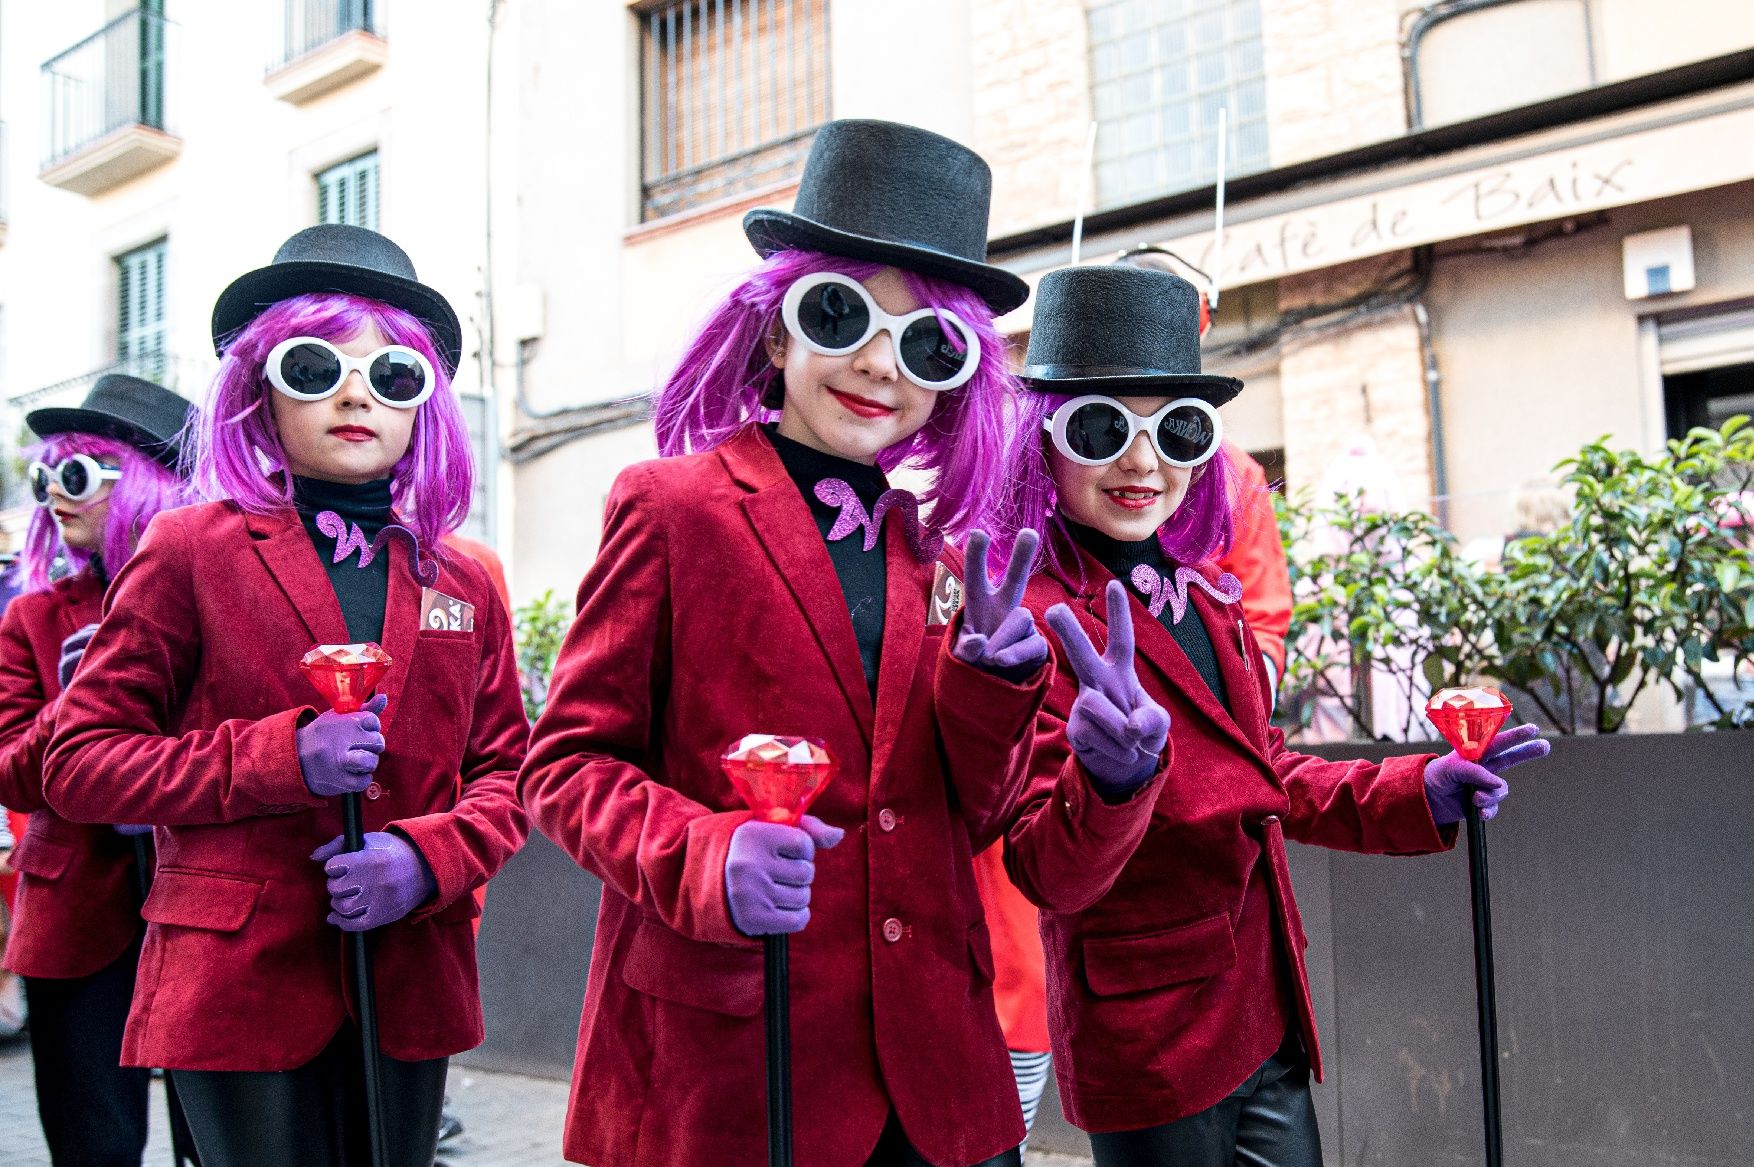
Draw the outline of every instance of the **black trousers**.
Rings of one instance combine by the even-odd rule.
[[[371,1162],[363,1086],[363,1072],[358,1030],[348,1023],[314,1060],[293,1070],[266,1072],[176,1070],[172,1072],[204,1167],[364,1167]],[[448,1060],[444,1058],[408,1063],[383,1055],[380,1073],[389,1167],[433,1167]]]
[[[148,1135],[149,1070],[120,1066],[122,1038],[134,988],[140,939],[108,966],[91,976],[76,978],[24,978],[39,1114],[54,1167],[139,1167]]]
[[[1309,1089],[1309,1066],[1295,1038],[1290,1040],[1228,1097],[1202,1112],[1171,1123],[1135,1131],[1090,1135],[1096,1167],[1323,1167],[1319,1133]]]
[[[865,1167],[935,1167],[918,1152],[907,1139],[897,1118],[892,1112],[876,1146]],[[975,1167],[1021,1167],[1022,1162],[1019,1150],[1014,1148],[976,1164]]]

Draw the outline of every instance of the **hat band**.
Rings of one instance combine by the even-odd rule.
[[[1025,366],[1017,375],[1023,380],[1078,380],[1100,378],[1123,378],[1198,377],[1209,376],[1198,370],[1182,371],[1123,365],[1047,364]]]

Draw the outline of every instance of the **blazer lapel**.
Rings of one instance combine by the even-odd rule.
[[[1265,743],[1267,726],[1260,695],[1262,662],[1248,650],[1243,633],[1243,618],[1199,587],[1189,587],[1190,603],[1196,607],[1208,630],[1219,666],[1229,688],[1232,719],[1250,743]]]
[[[391,538],[384,551],[390,555],[389,578],[381,646],[391,658],[391,668],[378,690],[388,696],[387,708],[381,718],[386,736],[394,721],[410,676],[417,646],[422,587],[415,575],[406,541],[401,538]]]
[[[927,604],[935,563],[920,564],[909,545],[902,522],[886,520],[883,533],[886,562],[886,591],[883,640],[878,685],[872,774],[881,774],[895,743],[913,685],[914,672],[925,636]]]
[[[801,610],[856,719],[867,745],[871,744],[875,715],[853,627],[831,558],[806,502],[759,430],[753,427],[721,448],[732,475],[755,489],[742,502],[755,536]]]
[[[295,512],[289,509],[284,512],[267,515],[246,513],[245,522],[258,555],[286,601],[312,638],[311,644],[347,643],[346,625],[337,599],[313,544]]]

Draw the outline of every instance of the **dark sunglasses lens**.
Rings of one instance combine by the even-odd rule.
[[[426,387],[425,370],[413,354],[405,352],[386,352],[377,356],[369,369],[373,388],[384,400],[392,402],[410,402],[419,397]]]
[[[825,283],[811,289],[802,299],[798,308],[799,324],[806,337],[813,343],[825,349],[836,350],[850,349],[862,339],[869,325],[869,313],[862,299],[848,287],[834,283]]]
[[[295,395],[317,397],[337,387],[341,379],[341,364],[335,353],[322,346],[311,344],[299,344],[290,349],[281,357],[280,370],[282,381]]]
[[[1066,441],[1073,452],[1081,457],[1093,460],[1109,460],[1119,455],[1126,446],[1130,433],[1130,428],[1119,407],[1104,403],[1086,403],[1073,412],[1065,427]]]
[[[968,361],[970,349],[960,334],[933,317],[923,317],[910,324],[903,330],[899,354],[902,364],[919,380],[929,383],[938,383],[950,380],[960,373]]]
[[[38,504],[46,504],[49,500],[50,473],[46,466],[33,466],[30,472],[30,487],[33,497]]]
[[[1174,461],[1191,462],[1206,454],[1217,440],[1210,416],[1191,406],[1185,406],[1168,413],[1159,424],[1157,436],[1161,451]]]
[[[58,470],[62,490],[71,500],[81,500],[87,495],[93,484],[84,464],[71,459],[62,463]]]

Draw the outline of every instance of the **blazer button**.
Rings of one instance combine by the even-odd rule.
[[[894,917],[885,920],[882,926],[882,933],[885,940],[891,943],[895,943],[901,939],[903,934],[903,927],[900,921]]]
[[[1264,827],[1273,825],[1280,822],[1279,816],[1270,814],[1261,819],[1261,825]]]
[[[383,795],[383,789],[378,782],[372,781],[366,788],[363,793],[366,798],[372,800],[377,800]]]
[[[890,808],[882,808],[878,816],[878,824],[883,832],[892,832],[897,826],[897,817]]]

